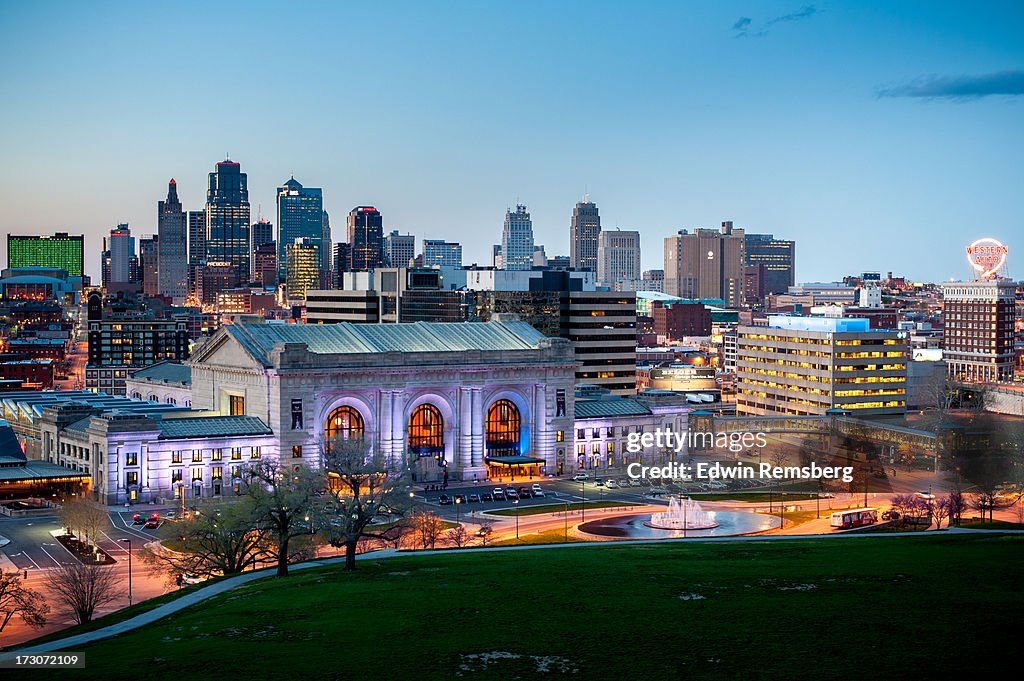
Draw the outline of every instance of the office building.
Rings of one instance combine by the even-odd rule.
[[[523,204],[517,204],[515,211],[508,210],[505,217],[501,247],[501,269],[510,270],[531,270],[533,265],[534,241],[530,215]]]
[[[601,231],[598,237],[597,262],[597,281],[599,285],[607,286],[615,290],[637,290],[642,275],[641,262],[640,233],[636,231],[615,231]]]
[[[398,230],[393,230],[385,237],[384,244],[385,255],[384,260],[384,265],[390,267],[408,267],[416,257],[415,236],[411,234],[400,234]]]
[[[306,320],[308,324],[326,324],[342,322],[359,323],[380,323],[379,294],[372,290],[337,290],[310,290],[306,291],[305,308]]]
[[[942,284],[943,302],[944,343],[943,357],[950,378],[957,381],[973,383],[1008,382],[1013,380],[1015,355],[1014,345],[1015,283],[1009,279],[995,278],[975,281],[951,282]]]
[[[210,262],[228,263],[235,269],[237,281],[248,281],[251,274],[250,209],[246,174],[241,172],[239,164],[229,159],[216,164],[216,170],[209,175],[206,209],[206,230],[205,259]]]
[[[215,306],[218,293],[224,290],[236,288],[243,282],[238,279],[237,266],[227,262],[207,262],[196,267],[196,285],[195,296],[198,303],[207,308]]]
[[[447,267],[462,268],[462,244],[434,239],[423,239],[423,267]]]
[[[776,239],[772,234],[745,234],[745,266],[755,266],[764,265],[763,295],[785,293],[789,287],[795,284],[795,242],[790,240]]]
[[[720,231],[709,229],[698,229],[691,233],[687,230],[680,230],[678,234],[665,239],[664,269],[665,273],[664,293],[685,298],[721,298],[728,307],[738,308],[744,304],[744,282],[745,248],[744,229],[734,229],[732,221],[723,222]]]
[[[132,235],[127,224],[120,224],[110,232],[109,236],[105,243],[105,250],[109,250],[110,265],[109,284],[123,284],[139,280],[136,272],[133,277],[133,260],[137,261],[135,239]]]
[[[583,201],[577,203],[574,208],[570,226],[570,267],[577,269],[598,270],[599,237],[601,233],[601,227],[600,218],[597,206],[585,197]]]
[[[7,234],[7,268],[42,267],[54,267],[66,270],[69,276],[78,277],[83,276],[84,260],[84,236],[58,232],[51,236],[32,236]]]
[[[679,341],[689,337],[703,337],[710,336],[712,332],[712,317],[710,309],[697,301],[655,301],[651,303],[650,310],[657,342],[662,343],[673,341]]]
[[[254,249],[253,260],[254,273],[253,281],[265,289],[273,289],[277,287],[279,280],[277,261],[277,249],[276,242],[272,241],[259,245]]]
[[[348,271],[368,271],[384,265],[384,245],[382,215],[374,206],[358,206],[348,213],[347,223],[348,233],[349,255]]]
[[[139,242],[139,276],[142,286],[142,290],[146,295],[155,296],[160,294],[159,287],[158,267],[159,247],[159,235],[153,235],[149,237],[140,237]]]
[[[307,290],[319,288],[320,278],[320,253],[319,245],[320,239],[319,234],[316,239],[298,238],[292,243],[287,245],[285,252],[286,263],[285,272],[285,290],[288,301],[304,301]]]
[[[254,253],[259,246],[275,241],[273,231],[273,223],[261,218],[251,226],[251,240]]]
[[[664,292],[664,282],[665,274],[664,270],[658,269],[647,270],[642,273],[642,280],[640,286],[640,290],[658,292]]]
[[[206,212],[202,211],[187,211],[188,237],[188,277],[189,295],[193,295],[196,282],[195,269],[206,261]]]
[[[176,305],[183,305],[188,295],[188,275],[187,216],[178,197],[176,183],[173,177],[169,182],[166,200],[158,202],[158,243],[156,269],[157,273],[157,292],[168,298]]]
[[[893,330],[871,330],[867,319],[844,318],[796,317],[770,315],[766,326],[740,326],[737,331],[736,362],[737,411],[741,414],[762,415],[823,415],[830,409],[849,409],[859,416],[902,415],[906,410],[907,348],[904,332]]]
[[[287,262],[286,253],[287,247],[299,239],[304,239],[304,244],[316,247],[318,260],[317,272],[330,269],[327,256],[323,244],[324,226],[324,218],[322,189],[318,188],[304,187],[292,177],[277,189],[278,259],[280,276],[285,279]]]

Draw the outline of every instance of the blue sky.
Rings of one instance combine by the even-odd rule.
[[[124,220],[140,235],[155,231],[157,202],[174,176],[187,209],[202,207],[207,173],[228,152],[248,174],[252,207],[273,220],[274,189],[291,174],[308,186],[322,186],[337,241],[344,233],[344,216],[355,204],[377,205],[387,228],[464,242],[465,261],[486,262],[490,244],[498,241],[505,209],[521,199],[533,214],[536,240],[551,253],[567,253],[571,207],[586,190],[599,205],[604,227],[641,230],[645,267],[661,267],[663,238],[681,228],[713,227],[730,218],[737,226],[798,240],[798,280],[832,279],[864,270],[892,271],[925,281],[969,275],[962,245],[978,236],[995,236],[1010,245],[1010,274],[1022,276],[1013,253],[1024,252],[1021,207],[1024,101],[1024,7],[1021,3],[711,2],[130,3],[4,2],[0,32],[3,103],[0,107],[0,222],[7,233],[85,232],[88,272],[98,275],[99,237]]]

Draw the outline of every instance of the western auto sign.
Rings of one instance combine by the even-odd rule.
[[[979,274],[980,278],[985,279],[992,278],[1005,264],[1009,248],[996,239],[985,237],[977,240],[967,246],[966,251],[968,262]]]

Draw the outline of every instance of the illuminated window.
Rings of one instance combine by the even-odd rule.
[[[495,455],[513,455],[519,453],[521,417],[518,408],[510,401],[505,398],[494,403],[488,410],[486,418],[486,444],[488,452]]]
[[[244,415],[245,411],[244,396],[231,395],[229,398],[229,412],[231,416]]]
[[[326,421],[324,434],[326,445],[329,450],[332,442],[338,439],[345,440],[362,439],[365,430],[363,418],[355,408],[346,405],[337,408],[331,412]]]
[[[293,445],[292,448],[292,458],[301,458],[303,453],[301,445]]]
[[[408,444],[410,451],[419,455],[442,452],[444,448],[443,429],[444,425],[442,416],[439,410],[432,405],[424,404],[415,409],[410,418],[408,428]]]

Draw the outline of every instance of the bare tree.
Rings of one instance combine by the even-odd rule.
[[[19,617],[27,626],[35,628],[42,627],[46,622],[46,618],[49,608],[44,602],[43,597],[37,592],[26,587],[21,578],[17,572],[7,573],[0,572],[0,634],[15,616]]]
[[[481,545],[486,547],[490,540],[490,536],[493,530],[492,525],[486,524],[480,526],[478,536],[480,537]]]
[[[324,486],[323,477],[302,464],[296,470],[290,471],[276,461],[265,460],[246,469],[245,476],[247,480],[246,495],[252,500],[256,519],[274,542],[274,550],[277,560],[277,576],[288,576],[289,546],[292,538],[310,535],[312,526],[310,515],[314,512],[313,503]]]
[[[464,525],[460,524],[455,527],[448,530],[445,534],[446,542],[451,546],[458,548],[463,548],[469,546],[472,542],[474,538],[472,534],[468,532]]]
[[[950,516],[950,508],[951,506],[949,497],[941,497],[930,503],[931,513],[936,525],[936,529],[942,529],[942,524],[943,520]]]
[[[443,522],[436,514],[420,509],[413,514],[412,519],[414,530],[417,540],[417,544],[424,549],[434,549],[441,536],[443,529]]]
[[[56,602],[58,612],[73,617],[77,623],[83,624],[92,620],[97,609],[116,599],[120,593],[121,581],[113,568],[89,565],[76,562],[62,565],[47,572],[46,581],[52,600]]]
[[[961,522],[963,513],[967,507],[967,503],[965,497],[959,489],[954,489],[948,494],[949,520],[949,524],[954,524],[959,526]]]
[[[268,537],[268,530],[261,526],[255,504],[251,498],[244,496],[231,503],[204,506],[184,520],[173,525],[178,543],[175,550],[143,550],[144,559],[175,574],[188,574],[200,577],[207,577],[236,574],[272,558],[273,554]]]
[[[105,510],[95,503],[85,498],[75,498],[63,504],[58,515],[61,524],[69,534],[73,534],[78,541],[84,548],[90,544],[95,546],[100,533],[109,523],[109,518]]]
[[[360,439],[345,439],[337,438],[324,447],[323,470],[327,477],[327,489],[317,506],[318,527],[329,545],[345,549],[345,571],[355,570],[355,558],[360,540],[366,537],[381,539],[381,533],[372,529],[373,519],[386,515],[401,515],[405,513],[411,501],[406,485],[406,471],[393,460],[388,460],[378,452],[370,452],[367,443]]]

